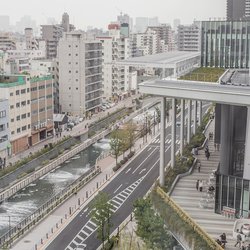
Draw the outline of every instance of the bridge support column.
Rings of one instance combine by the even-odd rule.
[[[249,180],[250,180],[250,153],[249,155],[250,149],[250,106],[248,106],[247,109],[247,118],[246,131],[245,150],[244,163],[244,167],[243,178]]]
[[[193,120],[193,134],[196,134],[197,126],[197,102],[198,101],[194,100],[194,105]]]
[[[174,168],[175,164],[175,155],[176,149],[175,151],[176,147],[176,99],[173,98],[172,101],[172,121],[171,138],[171,167]]]
[[[197,102],[199,103],[199,107],[198,105],[199,109],[198,123],[199,126],[201,126],[202,120],[202,101]]]
[[[184,142],[184,136],[185,120],[185,100],[183,99],[181,99],[181,105],[180,103],[181,108],[180,106],[181,110],[181,119],[180,134],[180,152],[181,156],[183,154]]]
[[[192,101],[190,100],[188,100],[188,114],[187,129],[187,143],[190,143],[191,137],[191,128],[192,112]]]
[[[222,104],[221,107],[221,143],[220,162],[220,173],[226,175],[230,174],[229,173],[229,168],[231,159],[232,151],[231,153],[232,137],[232,121],[231,110],[230,105],[224,104]]]
[[[165,132],[166,114],[165,116],[166,106],[165,97],[162,97],[161,100],[161,126],[160,143],[160,166],[159,171],[160,181],[160,185],[162,188],[165,184],[164,167],[165,169]]]

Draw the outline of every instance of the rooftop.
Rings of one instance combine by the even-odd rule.
[[[249,71],[247,70],[242,70],[230,69],[229,71],[228,69],[221,79],[220,84],[224,85],[228,85],[245,86],[250,86],[250,80]]]
[[[0,75],[0,88],[6,88],[13,87],[21,85],[24,85],[26,83],[25,78],[25,76],[21,75]]]
[[[172,68],[178,63],[194,58],[199,58],[200,56],[200,52],[195,52],[175,51],[170,51],[172,52],[158,53],[160,54],[149,55],[138,57],[129,58],[121,61],[116,62],[116,64],[122,65],[137,66],[152,67],[165,68],[169,67]]]

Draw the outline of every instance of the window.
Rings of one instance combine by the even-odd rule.
[[[76,79],[76,82],[78,82],[78,79]]]
[[[14,109],[14,105],[12,105],[11,104],[10,109]]]
[[[71,70],[69,70],[69,73],[71,73]]]
[[[71,56],[70,52],[68,55]]]
[[[76,90],[78,90],[78,87],[76,87]]]
[[[74,63],[77,65],[78,65],[78,62]]]
[[[77,52],[75,55],[76,56],[78,56]]]
[[[11,134],[14,135],[15,133],[15,131],[11,131]]]
[[[71,65],[71,62],[67,63],[70,65]]]
[[[71,104],[69,104],[69,107],[71,107]]]
[[[27,113],[27,116],[30,117],[30,113]]]
[[[46,88],[45,87],[45,85],[41,85],[40,87],[39,85],[39,90]]]
[[[28,124],[28,128],[29,130],[31,126],[29,125],[31,124]]]
[[[69,48],[71,48],[71,45],[68,45]]]
[[[11,91],[10,96],[13,96],[13,92],[12,93]]]
[[[20,91],[18,90],[16,90],[16,95],[19,95],[20,93]]]
[[[78,73],[78,70],[76,70],[76,73]]]
[[[69,90],[71,90],[71,87],[69,87]]]
[[[20,133],[21,131],[19,127],[17,130],[17,133]]]
[[[30,103],[30,100],[27,100],[27,105],[31,104]]]
[[[14,118],[13,119],[12,117],[11,122],[14,122]]]
[[[20,103],[16,103],[16,108],[19,108],[20,107]]]
[[[26,89],[22,89],[21,92],[21,94],[25,94],[26,93]]]
[[[4,110],[5,111],[0,111],[0,118],[6,117],[6,111]]]
[[[5,124],[0,124],[0,132],[5,130]]]
[[[77,48],[78,48],[78,45],[74,46]]]
[[[20,116],[19,114],[16,118],[17,122],[18,121],[20,120]]]
[[[21,117],[23,119],[27,118],[26,117],[26,114],[22,114]]]
[[[26,101],[22,101],[21,104],[21,106],[26,106]]]
[[[45,111],[45,108],[42,108],[40,109],[39,110],[40,113]]]
[[[28,89],[27,87],[27,93],[31,92],[30,91],[29,87]]]
[[[23,126],[22,128],[22,132],[23,131],[27,130],[27,126]]]

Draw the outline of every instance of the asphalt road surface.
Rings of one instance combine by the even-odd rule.
[[[133,207],[133,203],[137,198],[145,196],[145,195],[159,176],[159,156],[160,136],[157,136],[147,147],[114,178],[103,190],[105,192],[109,194],[110,200],[113,206],[113,214],[111,219],[113,226],[110,232],[112,232],[131,214]],[[72,250],[77,249],[78,246],[85,245],[87,250],[96,250],[102,243],[97,239],[96,230],[97,229],[96,224],[90,218],[91,202],[84,207],[83,207],[78,214],[50,244],[46,249],[49,250]],[[166,162],[170,162],[171,144],[171,126],[166,128],[165,151]],[[176,143],[178,149],[179,146],[179,136],[180,128],[177,126],[177,138]],[[207,104],[203,109],[203,110],[207,108]],[[180,117],[176,120],[179,121]]]

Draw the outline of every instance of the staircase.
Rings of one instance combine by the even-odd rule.
[[[213,139],[208,141],[208,146],[210,154],[209,160],[207,160],[205,154],[204,150],[200,150],[197,156],[201,163],[201,169],[199,173],[196,168],[191,175],[184,177],[180,179],[171,195],[172,199],[198,223],[204,231],[205,231],[214,239],[218,238],[222,233],[226,233],[227,239],[226,249],[238,249],[234,245],[236,241],[232,236],[234,222],[235,220],[223,217],[222,215],[214,213],[214,202],[213,195],[207,195],[208,182],[210,174],[217,168],[219,161],[219,151],[215,151],[214,143]],[[201,192],[196,190],[196,180],[203,180],[203,191]],[[214,121],[212,121],[206,133],[206,137],[208,137],[209,132],[214,132]]]

